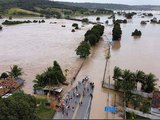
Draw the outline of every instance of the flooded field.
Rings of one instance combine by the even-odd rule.
[[[84,35],[87,30],[92,26],[89,25],[84,27],[74,33],[71,32],[72,28],[72,23],[75,23],[72,21],[52,19],[46,21],[46,23],[41,24],[37,23],[25,24],[10,26],[4,26],[2,31],[0,31],[0,73],[10,70],[10,66],[16,64],[23,68],[24,75],[22,76],[26,81],[24,88],[25,92],[30,93],[34,92],[32,87],[33,83],[32,82],[37,74],[42,72],[48,67],[52,65],[54,60],[57,60],[64,70],[69,69],[70,76],[73,71],[74,73],[81,63],[81,61],[78,57],[75,52],[75,50],[79,44],[84,38]],[[57,24],[50,24],[50,22],[57,22]],[[61,27],[61,25],[66,25],[66,27]],[[80,28],[81,27],[81,23],[79,23]],[[2,19],[1,22],[3,21]]]
[[[149,20],[154,17],[156,17],[159,21],[160,19],[160,12],[154,11],[151,12],[155,15],[153,17],[149,17],[141,18],[141,16],[135,15],[132,20],[128,20],[128,24],[121,24],[122,32],[122,38],[120,42],[112,42],[111,53],[111,60],[110,58],[108,69],[109,67],[109,72],[112,78],[114,66],[118,66],[123,69],[129,69],[132,71],[141,70],[147,73],[151,73],[155,74],[158,79],[160,79],[160,63],[159,65],[160,57],[160,53],[159,55],[160,47],[160,41],[159,37],[160,37],[159,33],[160,25],[158,24],[150,24],[150,22],[147,23],[147,25],[142,25],[139,23],[143,20]],[[111,40],[112,40],[112,26],[106,26],[106,33],[104,33],[108,36],[104,38]],[[143,35],[139,38],[135,38],[131,36],[132,32],[136,29],[141,30],[142,34]],[[108,18],[107,16],[100,16],[101,20],[101,22],[105,22]],[[93,21],[96,21],[96,16],[90,16],[89,19]],[[126,19],[122,16],[116,16],[116,18],[121,19]],[[158,85],[159,87],[160,85],[160,81],[157,81]]]

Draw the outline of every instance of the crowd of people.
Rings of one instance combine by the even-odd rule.
[[[83,99],[81,99],[79,98],[85,97],[89,95],[92,99],[93,95],[92,94],[94,87],[94,83],[89,81],[89,77],[87,75],[85,78],[80,81],[78,81],[77,85],[69,92],[68,93],[65,98],[60,100],[59,112],[62,112],[63,117],[64,116],[68,116],[69,114],[73,114],[77,106],[79,105],[80,108],[83,104]]]

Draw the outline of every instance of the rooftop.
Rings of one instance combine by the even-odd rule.
[[[154,91],[152,101],[152,107],[155,108],[160,109],[160,91]]]

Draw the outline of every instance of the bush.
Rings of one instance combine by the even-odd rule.
[[[98,17],[97,16],[96,21],[100,21],[100,17]]]
[[[82,23],[89,23],[89,22],[88,18],[84,18],[83,20],[82,18]]]
[[[13,25],[26,23],[31,23],[31,21],[30,20],[24,21],[10,21],[6,20],[1,24],[6,25]]]
[[[73,27],[78,27],[78,24],[77,23],[73,23],[72,26]]]
[[[139,31],[136,29],[133,33],[132,31],[132,36],[141,36],[142,35],[141,31]]]
[[[73,28],[71,32],[75,32],[75,30]]]

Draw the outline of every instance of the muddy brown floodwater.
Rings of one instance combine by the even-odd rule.
[[[159,65],[160,57],[160,53],[159,55],[160,47],[160,31],[159,33],[160,28],[160,24],[150,24],[150,22],[147,23],[147,25],[142,25],[139,23],[143,20],[149,20],[149,22],[151,18],[156,17],[159,21],[160,19],[160,11],[145,11],[149,13],[152,12],[154,16],[152,17],[147,17],[141,18],[141,16],[135,15],[132,20],[128,20],[128,24],[121,24],[122,32],[122,38],[120,42],[112,42],[111,53],[111,58],[109,62],[108,71],[106,72],[110,73],[111,78],[112,76],[114,67],[117,66],[123,69],[129,69],[132,71],[141,70],[147,73],[152,73],[156,75],[157,79],[160,79],[160,63]],[[112,40],[112,26],[106,26],[106,35],[107,35],[106,39]],[[139,38],[135,38],[131,36],[132,32],[136,29],[141,30],[142,34],[143,35]],[[101,20],[101,22],[105,22],[108,18],[108,16],[100,16]],[[88,16],[89,20],[96,21],[96,16]],[[116,16],[117,19],[126,19],[122,16]],[[157,83],[157,87],[159,87],[160,85],[160,80],[158,80]],[[143,13],[143,11],[138,11],[140,15],[140,12]],[[113,81],[110,82],[113,83]]]
[[[43,72],[46,68],[52,65],[54,60],[57,60],[60,65],[62,66],[63,70],[68,69],[69,69],[69,73],[68,74],[70,75],[75,72],[75,71],[79,66],[81,63],[81,61],[76,54],[75,51],[76,48],[79,44],[84,38],[84,36],[85,32],[93,25],[88,25],[84,27],[81,28],[81,30],[76,30],[75,34],[71,32],[72,28],[72,23],[79,23],[80,28],[81,26],[81,22],[77,22],[64,20],[50,19],[51,20],[46,20],[46,23],[41,24],[37,23],[25,24],[10,26],[4,26],[2,31],[0,31],[0,73],[10,70],[10,66],[16,64],[23,68],[24,75],[22,76],[26,81],[23,89],[26,93],[30,93],[30,95],[33,91],[33,84],[32,82],[35,78],[36,74]],[[57,24],[50,24],[50,22],[57,22]],[[61,27],[61,25],[66,25],[66,27]],[[2,19],[1,22],[3,21]]]
[[[5,27],[0,33],[0,72],[8,71],[13,64],[17,64],[22,67],[25,74],[22,76],[26,81],[24,88],[25,92],[32,93],[32,81],[35,77],[36,74],[40,73],[48,67],[52,65],[53,60],[57,60],[64,70],[69,68],[70,72],[68,78],[71,78],[71,76],[81,64],[82,60],[77,57],[74,51],[78,45],[80,41],[84,40],[84,33],[93,25],[86,26],[81,28],[81,30],[78,30],[74,33],[71,32],[72,28],[71,26],[74,21],[50,19],[52,20],[47,20],[47,22],[43,24],[25,24]],[[114,67],[117,66],[121,67],[123,69],[130,69],[131,71],[142,70],[147,73],[151,73],[155,74],[157,78],[160,78],[160,63],[159,65],[160,57],[160,46],[159,33],[160,25],[147,23],[147,25],[143,26],[140,25],[141,20],[148,20],[152,19],[148,17],[142,18],[140,16],[136,16],[131,20],[129,20],[127,24],[123,24],[121,25],[123,33],[121,41],[112,43],[111,54],[111,58],[108,65],[108,69],[107,73],[112,77]],[[108,39],[111,40],[112,30],[112,26],[106,26],[105,33],[103,37],[105,41],[101,41],[99,45],[97,45],[93,51],[93,53],[85,62],[84,66],[77,77],[77,81],[83,79],[85,75],[89,75],[91,81],[95,82],[95,89],[93,95],[93,101],[92,101],[90,118],[120,118],[116,115],[108,114],[104,112],[104,107],[108,105],[113,105],[115,101],[121,105],[120,99],[122,98],[119,94],[101,88],[105,63],[105,51],[107,46],[106,42]],[[136,28],[142,31],[142,37],[136,39],[131,36],[131,34]],[[107,20],[108,16],[100,16],[103,23]],[[88,18],[93,21],[96,21],[96,16],[89,16]],[[160,19],[159,12],[155,12],[154,16]],[[108,92],[110,95],[108,104],[107,102],[107,96]],[[57,24],[48,24],[52,21],[53,22],[57,21]],[[61,25],[66,25],[66,27],[62,28]],[[157,82],[160,87],[160,83],[158,80]],[[118,16],[118,18],[123,18],[122,16]],[[105,81],[108,81],[107,76]],[[114,96],[117,96],[116,101]]]

